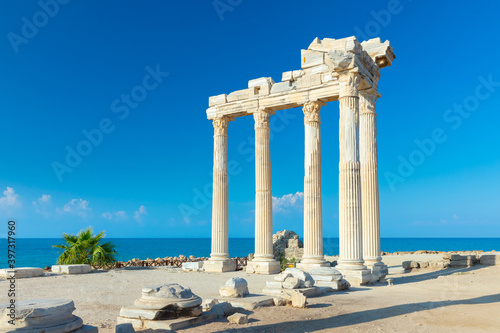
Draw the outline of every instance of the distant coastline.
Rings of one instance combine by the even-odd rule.
[[[200,257],[208,257],[210,253],[211,242],[210,238],[106,238],[106,240],[116,243],[120,261],[127,261],[134,258],[142,259],[182,255]],[[485,251],[500,250],[500,238],[381,238],[381,251],[391,253],[425,250],[430,251]],[[19,238],[17,246],[18,253],[16,267],[42,267],[54,265],[60,251],[51,246],[62,242],[62,238]],[[229,238],[229,254],[234,257],[243,257],[254,251],[254,238]],[[338,255],[339,238],[324,238],[324,255]],[[0,239],[0,248],[6,249],[6,239]],[[0,268],[6,268],[6,261],[1,257]]]

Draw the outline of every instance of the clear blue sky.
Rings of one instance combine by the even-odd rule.
[[[361,40],[378,36],[391,42],[397,57],[392,67],[384,68],[379,85],[378,126],[381,219],[382,237],[500,237],[500,161],[498,132],[500,96],[498,1],[451,1],[443,2],[409,1],[285,1],[225,0],[215,1],[61,1],[43,0],[48,16],[37,1],[2,1],[0,15],[0,157],[0,231],[5,236],[8,218],[16,218],[19,237],[59,237],[62,232],[76,232],[91,224],[97,231],[106,230],[108,237],[210,237],[211,210],[210,195],[213,146],[213,128],[205,113],[209,96],[246,88],[248,80],[269,75],[280,82],[282,72],[300,68],[300,49],[306,49],[315,37],[342,38],[355,35]],[[292,229],[302,234],[302,209],[304,136],[302,111],[294,108],[276,120],[272,142],[273,194],[276,199],[273,230]],[[234,166],[230,181],[230,237],[253,237],[254,202],[253,119],[247,116],[229,124],[229,158]],[[322,109],[323,208],[324,236],[338,237],[338,103],[331,103]],[[88,153],[58,178],[54,169],[54,162],[66,165],[67,147]],[[101,127],[106,131],[89,152],[83,132]],[[140,102],[123,100],[133,92]],[[156,81],[151,77],[142,82],[149,72],[156,72]]]

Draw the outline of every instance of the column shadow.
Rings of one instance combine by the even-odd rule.
[[[221,331],[217,331],[218,333],[227,332],[285,332],[289,333],[296,332],[312,332],[324,330],[330,328],[336,328],[349,326],[408,314],[412,313],[455,305],[474,304],[483,304],[500,302],[500,293],[468,299],[460,300],[434,301],[396,305],[379,309],[368,310],[339,315],[334,317],[303,321],[290,321],[277,324],[265,325],[236,329],[228,329]]]

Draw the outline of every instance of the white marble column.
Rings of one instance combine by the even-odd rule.
[[[213,120],[214,132],[214,154],[213,177],[212,219],[212,242],[210,259],[204,262],[204,270],[210,272],[223,272],[236,270],[236,263],[229,258],[228,247],[228,139],[227,132],[229,121],[233,119],[224,116]]]
[[[320,110],[324,103],[317,101],[313,101],[303,105],[305,133],[305,156],[304,163],[305,167],[304,186],[304,254],[302,260],[296,267],[307,272],[316,267],[327,266],[323,253],[322,212],[322,194],[321,171],[321,146],[320,123]]]
[[[362,243],[361,181],[360,176],[359,147],[359,103],[358,88],[360,81],[360,75],[355,71],[339,73],[340,91],[339,95],[340,115],[339,138],[340,142],[339,183],[339,232],[340,254],[337,269],[341,271],[345,279],[355,286],[368,283],[371,279],[370,271],[364,266]]]
[[[247,272],[259,274],[274,274],[280,272],[280,263],[274,260],[272,238],[272,184],[271,169],[270,146],[270,128],[269,123],[272,111],[260,110],[253,114],[255,122],[255,166],[256,186],[255,209],[255,252],[254,259],[247,264]]]
[[[372,279],[379,280],[384,278],[388,273],[387,266],[382,263],[380,241],[379,191],[378,182],[378,166],[377,143],[376,114],[376,102],[378,93],[373,91],[364,91],[359,93],[360,101],[360,157],[361,179],[362,206],[363,256],[365,263],[372,272]]]

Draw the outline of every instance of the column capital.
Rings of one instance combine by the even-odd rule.
[[[212,121],[214,129],[214,134],[217,135],[227,135],[227,132],[229,121],[234,120],[230,117],[226,116],[221,116],[223,117],[218,117],[214,119]]]
[[[275,113],[274,112],[270,110],[264,109],[259,109],[259,110],[253,113],[254,118],[255,122],[255,129],[262,128],[267,129],[271,128],[269,123],[271,115]]]
[[[360,99],[359,106],[360,114],[375,114],[376,116],[376,102],[378,97],[380,97],[380,94],[375,91],[367,90],[369,91],[360,91],[359,93]]]
[[[320,111],[321,107],[325,105],[325,103],[320,101],[310,101],[312,102],[308,102],[303,105],[304,119],[305,123],[310,122],[320,122]]]
[[[339,73],[339,82],[340,84],[339,99],[343,97],[358,97],[358,88],[361,80],[361,76],[357,70],[352,70]]]

